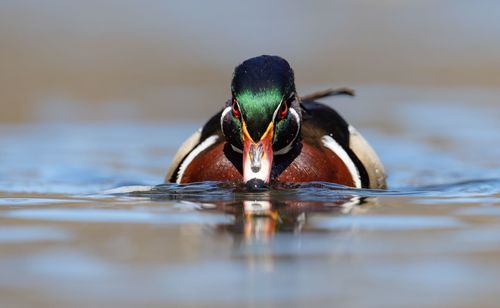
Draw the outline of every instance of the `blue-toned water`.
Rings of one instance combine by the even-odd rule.
[[[95,307],[108,306],[228,307],[243,306],[390,306],[394,307],[449,306],[486,306],[499,300],[500,254],[500,109],[498,103],[466,104],[442,99],[444,93],[438,92],[440,100],[404,101],[387,104],[335,105],[357,127],[377,150],[388,171],[388,190],[359,190],[328,183],[283,184],[261,193],[246,193],[241,187],[227,183],[161,184],[169,162],[177,147],[201,122],[142,123],[88,123],[0,125],[0,299],[5,306]],[[395,89],[365,87],[360,93],[391,92]]]

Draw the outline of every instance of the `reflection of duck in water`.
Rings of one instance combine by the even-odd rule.
[[[331,182],[359,188],[385,188],[384,168],[374,151],[361,135],[335,111],[327,106],[312,100],[334,94],[329,92],[301,99],[297,94],[294,82],[294,74],[286,60],[276,56],[260,56],[245,61],[235,69],[231,88],[233,97],[228,100],[224,109],[209,120],[204,127],[189,138],[178,151],[165,180],[170,182],[185,183],[211,180],[244,182],[249,188],[259,188],[271,182],[299,182],[320,181]]]
[[[147,190],[128,192],[131,197],[145,197],[158,201],[176,201],[179,206],[186,205],[186,209],[194,209],[209,213],[225,214],[231,216],[231,221],[218,224],[216,230],[231,233],[238,236],[243,234],[245,239],[269,239],[277,233],[302,232],[303,228],[310,231],[316,228],[307,223],[309,215],[320,214],[331,216],[364,212],[370,208],[362,205],[376,205],[375,190],[362,190],[347,188],[339,185],[326,183],[275,183],[270,185],[273,189],[250,193],[240,184],[229,182],[203,182],[184,185],[179,185],[171,183],[159,185]]]
[[[241,235],[247,240],[259,239],[260,240],[266,240],[271,238],[278,232],[291,232],[296,233],[301,232],[304,227],[307,228],[307,218],[309,214],[318,213],[339,214],[345,214],[349,212],[357,206],[364,203],[364,199],[357,196],[352,196],[340,194],[335,197],[333,195],[330,202],[321,202],[294,200],[247,200],[236,202],[219,202],[212,205],[211,209],[217,211],[232,215],[234,219],[233,223],[218,225],[218,230]]]

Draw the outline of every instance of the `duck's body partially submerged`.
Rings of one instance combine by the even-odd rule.
[[[326,181],[359,188],[385,188],[385,176],[384,169],[376,154],[363,137],[336,112],[331,108],[307,98],[301,100],[295,90],[293,71],[284,59],[274,56],[261,56],[245,61],[235,69],[232,84],[232,98],[226,103],[226,107],[215,115],[183,144],[177,153],[166,177],[166,181],[181,183],[205,181],[227,181],[244,182],[250,187],[263,185],[274,181],[283,182],[297,182]],[[326,96],[330,93],[318,96]]]

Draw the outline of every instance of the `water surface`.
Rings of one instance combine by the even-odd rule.
[[[147,123],[88,123],[1,125],[0,132],[0,294],[2,306],[92,307],[105,306],[198,306],[223,307],[248,306],[389,306],[396,307],[449,306],[492,306],[499,301],[500,253],[500,136],[499,108],[496,102],[463,104],[442,99],[442,92],[435,92],[435,100],[412,101],[411,89],[365,88],[360,89],[381,96],[396,90],[409,95],[399,103],[366,105],[336,105],[358,128],[378,151],[388,170],[389,190],[383,191],[353,189],[326,183],[285,184],[267,192],[250,194],[231,184],[211,182],[186,185],[162,184],[162,179],[175,149],[200,123],[190,122]]]

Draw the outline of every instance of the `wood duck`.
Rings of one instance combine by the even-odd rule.
[[[224,108],[216,114],[201,128],[185,141],[174,157],[173,162],[165,178],[167,182],[185,183],[205,181],[227,181],[242,182],[251,190],[266,187],[275,182],[299,182],[326,181],[357,188],[386,188],[386,178],[383,165],[372,148],[356,129],[350,125],[333,109],[325,105],[314,101],[323,97],[338,94],[352,94],[347,90],[327,91],[300,98],[297,94],[294,81],[294,72],[286,60],[278,56],[261,55],[245,61],[235,68],[231,85],[231,97],[226,103]]]

